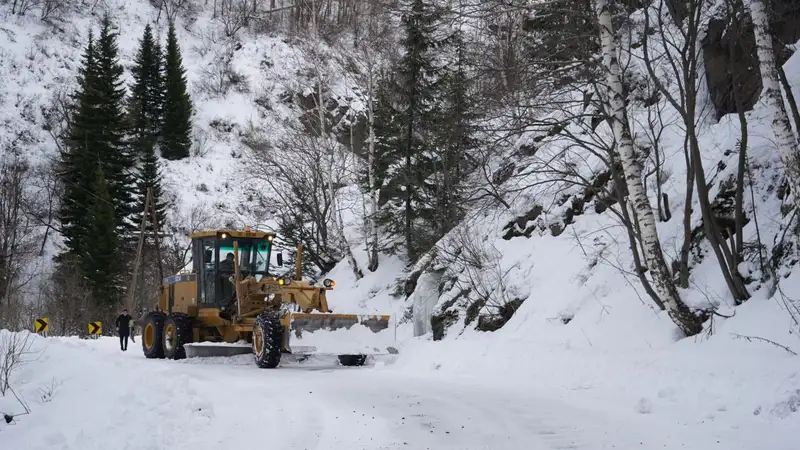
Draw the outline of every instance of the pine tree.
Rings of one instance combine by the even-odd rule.
[[[114,206],[118,233],[127,234],[135,229],[135,218],[138,214],[135,210],[135,161],[127,138],[128,130],[124,111],[125,91],[123,78],[124,70],[119,61],[117,40],[117,34],[112,29],[110,18],[107,14],[103,19],[97,46],[97,66],[98,70],[97,87],[101,100],[98,110],[101,123],[101,134],[95,147],[90,149],[103,164],[103,170],[107,177],[108,190]]]
[[[476,137],[477,131],[475,122],[478,117],[476,104],[470,91],[472,83],[467,75],[467,66],[470,62],[467,57],[463,35],[459,29],[446,42],[454,54],[452,63],[448,64],[440,79],[439,88],[440,95],[436,106],[437,124],[434,142],[436,147],[432,159],[435,180],[433,192],[428,193],[431,197],[428,203],[433,205],[430,221],[440,238],[449,231],[462,219],[464,203],[464,179],[470,168],[469,153],[481,144]]]
[[[374,96],[374,125],[375,143],[374,148],[375,154],[373,160],[374,186],[370,186],[368,173],[366,167],[361,177],[363,192],[370,193],[374,190],[379,190],[379,209],[376,219],[379,225],[385,228],[386,233],[397,235],[404,235],[404,224],[402,220],[404,183],[403,174],[403,146],[402,137],[404,129],[402,121],[403,112],[399,110],[397,101],[399,88],[394,77],[388,74],[380,74]],[[394,252],[394,247],[386,250]]]
[[[134,80],[129,101],[129,119],[132,126],[132,149],[139,160],[140,166],[137,176],[136,211],[144,211],[147,189],[151,188],[155,207],[159,223],[163,223],[165,208],[162,199],[161,177],[156,149],[158,138],[162,130],[164,94],[163,65],[161,48],[153,38],[152,27],[148,24],[145,28],[135,59],[135,64],[132,70]],[[152,231],[152,222],[147,220],[149,231]]]
[[[64,189],[59,216],[68,252],[80,258],[85,250],[85,238],[88,232],[85,221],[87,205],[91,196],[97,157],[91,150],[97,147],[99,140],[100,113],[99,106],[101,101],[100,92],[96,89],[99,75],[98,71],[96,42],[90,29],[87,44],[83,57],[83,66],[79,69],[78,88],[72,95],[73,103],[64,144],[66,149],[61,158],[59,173]]]
[[[185,158],[190,155],[193,106],[187,90],[187,81],[182,63],[182,58],[175,33],[174,24],[170,22],[167,40],[165,62],[165,77],[164,122],[163,120],[161,151],[164,158],[174,160]]]
[[[145,29],[136,54],[132,71],[134,82],[131,88],[131,95],[128,101],[128,112],[133,134],[133,145],[138,157],[142,158],[151,140],[154,144],[161,131],[163,111],[163,94],[162,57],[160,47],[154,39],[151,26],[147,24]]]
[[[156,137],[160,137],[163,132],[165,100],[165,55],[162,47],[158,41],[154,39],[153,46],[154,64],[150,67],[151,73],[149,77],[152,81],[150,88],[150,98],[157,106],[155,110],[156,116],[156,121],[153,126]]]
[[[393,217],[401,223],[409,258],[414,262],[436,239],[430,226],[424,219],[434,214],[431,210],[433,206],[425,202],[424,190],[429,189],[427,177],[433,172],[430,141],[436,123],[435,108],[436,85],[438,70],[434,63],[434,50],[437,44],[433,37],[439,15],[435,5],[426,5],[423,0],[412,0],[409,6],[411,10],[402,17],[406,33],[403,43],[405,54],[399,65],[399,94],[403,104],[401,121],[402,127],[400,147],[401,169],[397,174],[402,184],[402,208],[397,209]]]
[[[102,165],[98,162],[92,186],[93,195],[86,216],[90,239],[90,243],[82,260],[83,272],[95,304],[100,311],[109,311],[121,302],[122,284],[122,277],[124,266],[122,262],[120,241],[117,231],[115,206],[112,200]]]

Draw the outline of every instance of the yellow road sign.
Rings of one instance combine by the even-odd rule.
[[[35,331],[36,333],[47,332],[49,328],[49,319],[47,318],[39,318],[34,321],[34,325]]]
[[[89,334],[92,335],[101,335],[102,333],[102,329],[101,322],[97,321],[95,322],[89,322],[88,325]]]

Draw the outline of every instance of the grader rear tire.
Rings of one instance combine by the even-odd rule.
[[[143,351],[146,358],[151,359],[164,359],[163,335],[165,315],[164,313],[154,311],[147,314],[144,319],[143,331],[141,336]]]
[[[192,332],[190,319],[186,314],[180,313],[173,313],[164,321],[163,334],[163,351],[166,358],[175,360],[184,359],[186,356],[184,345],[192,341]]]
[[[260,368],[274,368],[279,365],[281,357],[281,350],[283,338],[283,329],[278,314],[273,312],[266,312],[257,317],[253,327],[253,335],[252,344],[255,363]]]

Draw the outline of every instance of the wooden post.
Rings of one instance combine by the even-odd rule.
[[[156,212],[154,202],[150,194],[150,208],[151,218],[154,230],[154,239],[156,250],[156,254],[159,271],[159,283],[162,283],[164,276],[163,270],[163,266],[160,254],[160,245],[159,238],[160,226]],[[148,186],[148,193],[150,193],[150,189]]]
[[[127,308],[130,312],[135,314],[135,303],[136,283],[141,260],[146,230],[147,214],[152,198],[152,193],[150,188],[148,188],[146,194],[145,205],[142,216],[139,239],[137,245],[137,249],[131,281],[128,292]]]
[[[238,248],[238,241],[234,240],[233,242],[234,256],[234,272],[235,292],[237,300],[237,317],[241,317],[241,306],[240,283],[239,253]]]
[[[294,279],[299,282],[302,278],[302,243],[298,243],[297,249],[296,260],[295,275]]]

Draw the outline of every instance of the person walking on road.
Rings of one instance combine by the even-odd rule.
[[[130,335],[130,323],[132,319],[127,310],[128,309],[123,309],[122,314],[118,316],[115,323],[120,339],[121,351],[127,351],[127,342]]]

